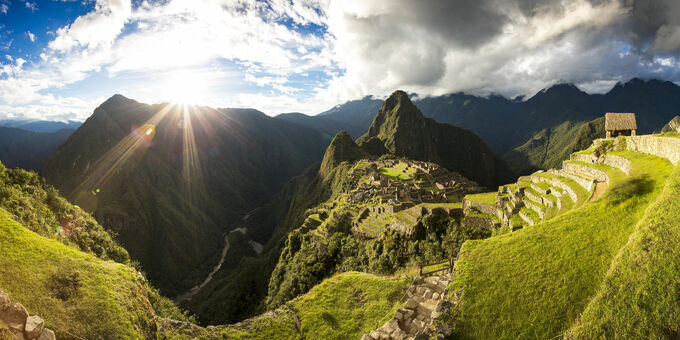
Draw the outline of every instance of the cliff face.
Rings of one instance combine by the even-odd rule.
[[[410,100],[404,91],[396,91],[384,102],[367,133],[357,140],[360,147],[373,150],[377,149],[375,138],[381,141],[386,151],[395,155],[424,161],[435,162],[450,170],[456,171],[469,178],[485,186],[494,186],[512,181],[512,175],[507,165],[499,158],[494,156],[482,139],[468,130],[444,123],[439,123],[429,118],[425,118],[421,112]]]

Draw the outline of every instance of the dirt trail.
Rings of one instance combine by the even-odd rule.
[[[221,257],[218,263],[200,285],[195,286],[189,290],[179,295],[174,299],[174,303],[177,305],[186,300],[190,300],[196,293],[211,281],[215,273],[220,269],[223,264],[225,260],[226,255],[229,249],[229,242],[228,237],[226,234],[224,238],[225,246],[222,251]]]
[[[596,181],[595,184],[595,188],[593,193],[590,199],[590,201],[592,201],[600,197],[606,190],[608,186],[606,182],[602,181]]]

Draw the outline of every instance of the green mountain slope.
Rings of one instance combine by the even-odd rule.
[[[175,106],[167,104],[145,105],[117,94],[98,107],[92,115],[47,162],[42,172],[46,178],[71,200],[93,214],[99,221],[118,234],[121,242],[135,260],[139,261],[151,280],[167,295],[174,295],[197,284],[218,260],[222,246],[223,233],[233,228],[243,215],[270,200],[287,180],[321,158],[326,139],[317,131],[265,115],[255,110]]]
[[[512,175],[505,162],[494,156],[483,140],[470,131],[453,126],[449,124],[438,123],[431,119],[425,118],[417,107],[410,100],[404,91],[396,91],[385,101],[375,117],[368,132],[356,141],[360,145],[380,140],[387,151],[392,154],[418,160],[434,162],[448,169],[459,172],[463,175],[481,184],[489,187],[505,183],[511,180]]]
[[[519,173],[525,174],[541,169],[559,168],[562,161],[568,159],[570,154],[577,151],[585,149],[591,144],[594,139],[605,137],[604,122],[604,116],[588,122],[575,122],[567,121],[551,128],[547,128],[540,131],[524,144],[506,153],[503,157],[511,168]]]
[[[0,163],[0,289],[9,294],[12,301],[22,303],[33,315],[38,314],[45,320],[46,326],[56,332],[57,338],[72,339],[147,339],[155,337],[157,329],[157,316],[170,317],[182,320],[190,320],[167,299],[161,296],[136,269],[130,266],[128,254],[93,218],[76,206],[71,205],[34,173],[19,169],[7,169]]]

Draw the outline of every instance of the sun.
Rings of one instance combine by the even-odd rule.
[[[162,100],[177,104],[197,105],[202,103],[205,98],[207,93],[206,80],[197,73],[190,70],[182,70],[169,73],[161,81],[160,96]]]

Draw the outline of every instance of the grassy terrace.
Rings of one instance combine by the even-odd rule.
[[[551,178],[556,178],[571,188],[575,192],[578,199],[574,206],[579,206],[585,203],[590,199],[591,193],[586,190],[573,180],[572,179],[553,174],[547,173],[537,173],[534,175],[538,176],[553,179]]]
[[[630,270],[645,271],[649,267],[618,264],[623,261],[635,263],[642,260],[633,253],[627,257],[627,247],[657,247],[676,254],[678,248],[672,246],[680,237],[680,232],[675,231],[670,239],[658,245],[638,236],[638,244],[626,244],[632,234],[644,233],[635,226],[645,217],[645,209],[657,200],[673,167],[668,161],[648,155],[616,152],[632,161],[632,174],[627,177],[620,176],[613,170],[608,170],[612,180],[607,192],[600,198],[570,211],[514,233],[488,239],[466,242],[461,249],[457,266],[457,272],[449,292],[463,291],[457,317],[453,319],[455,336],[462,338],[539,338],[546,339],[562,336],[578,319],[579,315],[585,311],[581,332],[587,335],[609,334],[613,328],[621,324],[633,333],[636,329],[636,315],[618,315],[621,305],[636,303],[643,308],[663,308],[677,311],[678,305],[675,299],[678,295],[677,271],[672,275],[662,275],[674,289],[675,294],[664,294],[665,286],[653,286],[653,276],[648,276],[650,293],[657,293],[654,298],[667,304],[643,303],[646,292],[631,288],[638,285],[623,285],[624,280],[607,276],[606,293],[612,294],[622,288],[638,299],[615,298],[617,305],[609,306],[603,302],[586,309],[591,299],[598,295],[607,271],[611,268],[623,267],[616,275],[631,275]],[[665,320],[660,310],[657,319],[643,320],[648,324],[666,322],[677,329],[678,320]],[[677,223],[677,217],[668,214],[680,214],[680,208],[665,214],[666,223]],[[678,256],[669,256],[664,260],[673,264],[673,269],[680,268]],[[655,269],[661,272],[672,269],[658,265]],[[623,247],[622,258],[614,260]],[[643,278],[643,274],[634,273],[636,278]],[[640,309],[633,307],[630,312]]]
[[[58,338],[72,338],[71,334],[87,339],[100,338],[117,338],[121,339],[148,338],[154,335],[153,312],[148,304],[145,288],[132,268],[110,261],[103,261],[90,254],[84,253],[57,241],[39,236],[11,219],[9,214],[0,208],[0,287],[9,294],[12,301],[22,303],[32,315],[36,314],[44,318],[46,322],[45,326],[54,330]],[[71,279],[75,275],[76,280]]]
[[[486,192],[488,193],[484,193],[465,195],[465,199],[472,201],[489,204],[494,205],[495,205],[497,192]]]
[[[499,223],[501,222],[499,218],[495,215],[491,214],[486,214],[479,212],[471,210],[469,210],[466,214],[466,216],[475,217],[479,217],[481,218],[493,220],[495,222]]]

